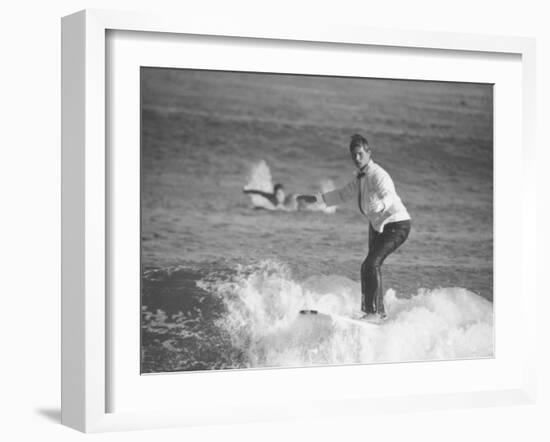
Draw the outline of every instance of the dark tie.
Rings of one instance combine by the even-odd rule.
[[[366,214],[363,209],[362,205],[361,186],[361,177],[362,179],[365,175],[365,171],[361,171],[357,173],[358,187],[358,206],[361,213],[366,216]]]

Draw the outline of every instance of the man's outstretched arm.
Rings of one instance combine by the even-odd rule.
[[[333,190],[325,193],[321,195],[321,200],[328,206],[332,206],[342,204],[346,202],[355,197],[356,197],[358,188],[358,180],[354,179],[344,186],[338,189]]]
[[[328,206],[332,206],[344,203],[352,198],[356,195],[358,185],[356,180],[352,180],[345,186],[339,189],[336,189],[322,194],[308,195],[300,195],[297,197],[297,201],[311,204],[312,203],[323,203]]]

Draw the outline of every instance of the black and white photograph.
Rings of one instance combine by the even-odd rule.
[[[140,74],[141,100],[141,374],[153,373],[455,360],[494,357],[493,272],[493,84],[467,83],[142,67]]]

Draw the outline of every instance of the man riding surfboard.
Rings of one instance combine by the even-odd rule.
[[[297,195],[297,201],[308,203],[324,202],[328,206],[338,205],[354,199],[363,218],[369,226],[368,254],[361,266],[361,280],[362,302],[361,309],[364,313],[364,319],[371,320],[382,320],[386,318],[386,314],[384,306],[381,267],[387,257],[403,244],[408,237],[411,227],[410,215],[396,192],[394,184],[389,174],[373,160],[371,148],[366,138],[356,133],[351,138],[349,149],[352,160],[358,171],[353,179],[341,188],[318,195]]]

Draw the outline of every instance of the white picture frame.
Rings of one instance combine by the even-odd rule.
[[[245,400],[235,400],[230,411],[206,407],[190,410],[109,411],[108,397],[112,387],[108,374],[112,356],[108,339],[111,316],[108,294],[110,289],[108,244],[111,240],[108,220],[112,209],[108,181],[108,135],[106,131],[108,86],[106,76],[107,53],[106,34],[113,31],[212,36],[294,42],[329,43],[376,46],[381,50],[385,48],[421,49],[475,53],[479,57],[489,54],[511,54],[521,57],[521,121],[516,122],[521,128],[521,170],[528,189],[530,180],[534,180],[535,43],[533,39],[459,34],[380,30],[356,27],[235,22],[218,22],[198,17],[172,17],[147,14],[93,10],[86,10],[63,18],[62,25],[62,424],[86,432],[224,423],[349,414],[363,414],[382,410],[390,412],[409,410],[532,403],[535,399],[535,339],[525,339],[525,349],[519,356],[523,374],[502,388],[479,388],[469,391],[454,391],[450,381],[446,392],[377,396],[311,398],[305,406],[292,400],[267,404],[254,401],[254,392]],[[536,303],[534,246],[524,241],[521,245],[522,275],[520,305],[531,310]],[[535,218],[536,194],[523,189],[521,195],[523,211],[519,229],[521,238],[525,237],[527,220]],[[517,320],[524,337],[534,337],[536,324],[521,314]],[[255,376],[271,377],[268,369]],[[236,377],[246,377],[246,371]]]

